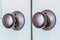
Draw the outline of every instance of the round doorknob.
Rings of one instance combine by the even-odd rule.
[[[46,24],[46,19],[47,21],[46,15],[45,15],[42,13],[40,12],[36,12],[38,13],[34,14],[33,19],[32,21],[35,26],[35,27],[40,28],[44,27]]]
[[[2,24],[3,22],[4,27],[8,28],[12,28],[11,27],[15,30],[19,30],[22,29],[25,23],[25,18],[23,14],[19,11],[14,11],[12,14],[8,13],[4,15],[2,19]]]
[[[4,26],[4,27],[9,28],[11,28],[13,26],[14,22],[14,16],[12,14],[8,13],[4,15],[2,21],[2,22]]]
[[[11,27],[15,30],[19,30],[22,29],[25,23],[25,18],[23,14],[21,14],[23,13],[19,11],[15,11],[12,13],[15,18],[15,23],[13,27]]]
[[[41,12],[37,12],[33,17],[33,21],[32,21],[35,27],[44,29],[45,30],[51,30],[54,26],[56,23],[56,17],[54,13],[55,12],[53,12],[50,10],[44,10]]]

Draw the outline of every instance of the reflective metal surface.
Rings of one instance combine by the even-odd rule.
[[[34,20],[32,21],[35,26],[35,27],[40,28],[45,26],[46,24],[46,16],[40,12],[37,12],[33,17],[32,19]]]
[[[11,27],[15,30],[19,30],[22,29],[25,23],[25,18],[23,14],[19,11],[15,11],[14,10],[13,15],[15,18],[15,23],[13,27]]]
[[[46,14],[47,18],[47,23],[45,27],[42,29],[46,30],[50,30],[55,26],[56,22],[56,17],[53,11],[49,10],[43,10],[42,13],[45,14]]]
[[[32,19],[34,20],[32,21],[35,27],[44,29],[45,30],[50,30],[55,26],[56,22],[56,17],[54,13],[50,10],[43,10],[42,12],[38,12],[35,14],[34,15]]]
[[[2,24],[3,22],[4,27],[9,28],[11,28],[13,26],[14,22],[14,18],[12,14],[8,13],[9,14],[5,14],[2,19]]]
[[[4,15],[2,20],[3,24],[6,28],[11,28],[11,26],[14,30],[18,30],[22,29],[25,23],[25,18],[23,14],[19,11],[15,11],[11,14],[9,13]]]

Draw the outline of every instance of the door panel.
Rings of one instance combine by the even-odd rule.
[[[22,12],[25,17],[25,23],[24,27],[20,30],[17,31],[12,29],[12,28],[9,29],[4,27],[1,20],[1,24],[0,35],[0,40],[31,40],[30,37],[30,28],[31,24],[30,17],[30,0],[2,0],[2,17],[7,13],[11,13],[15,11],[19,11]],[[2,21],[2,18],[1,19]],[[28,25],[27,26],[27,24],[28,24]]]
[[[60,5],[60,1],[58,0],[33,0],[33,12],[32,16],[37,12],[41,12],[46,9],[52,10],[56,16],[56,23],[53,29],[48,31],[44,30],[40,28],[37,28],[33,25],[32,24],[33,28],[33,40],[59,40],[60,38],[60,30],[59,32],[60,28],[59,26],[60,24],[59,22],[60,18],[60,13],[59,15],[60,11],[59,7],[60,9],[59,3]]]
[[[2,12],[1,14],[2,10],[2,0],[0,0],[0,20],[1,22]]]

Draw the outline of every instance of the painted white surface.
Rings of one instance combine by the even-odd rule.
[[[2,13],[2,0],[0,0],[0,19],[1,19]],[[0,20],[0,21],[1,21],[1,20]]]
[[[1,7],[2,7],[2,17],[1,18],[7,13],[12,13],[13,11],[21,11],[24,14],[25,17],[25,24],[24,27],[20,30],[18,31],[13,30],[12,28],[11,29],[8,29],[3,26],[2,21],[1,21],[1,23],[0,23],[0,40],[31,40],[31,36],[30,35],[31,20],[30,20],[30,0],[2,0],[1,2],[2,2],[2,6]],[[2,19],[1,20],[2,20]]]
[[[51,10],[55,13],[56,17],[56,21],[57,19],[55,27],[51,30],[49,31],[45,31],[45,30],[34,27],[34,24],[33,27],[33,40],[60,40],[60,0],[33,0],[33,16],[36,12],[40,12],[46,9],[50,9]]]

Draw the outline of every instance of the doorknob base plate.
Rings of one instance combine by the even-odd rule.
[[[14,11],[13,14],[15,18],[15,23],[13,27],[11,27],[15,30],[19,30],[22,29],[25,23],[25,18],[23,14],[19,11]]]
[[[56,17],[54,13],[50,10],[44,10],[41,12],[47,16],[47,23],[45,27],[42,29],[46,30],[50,30],[55,26],[56,22]]]

